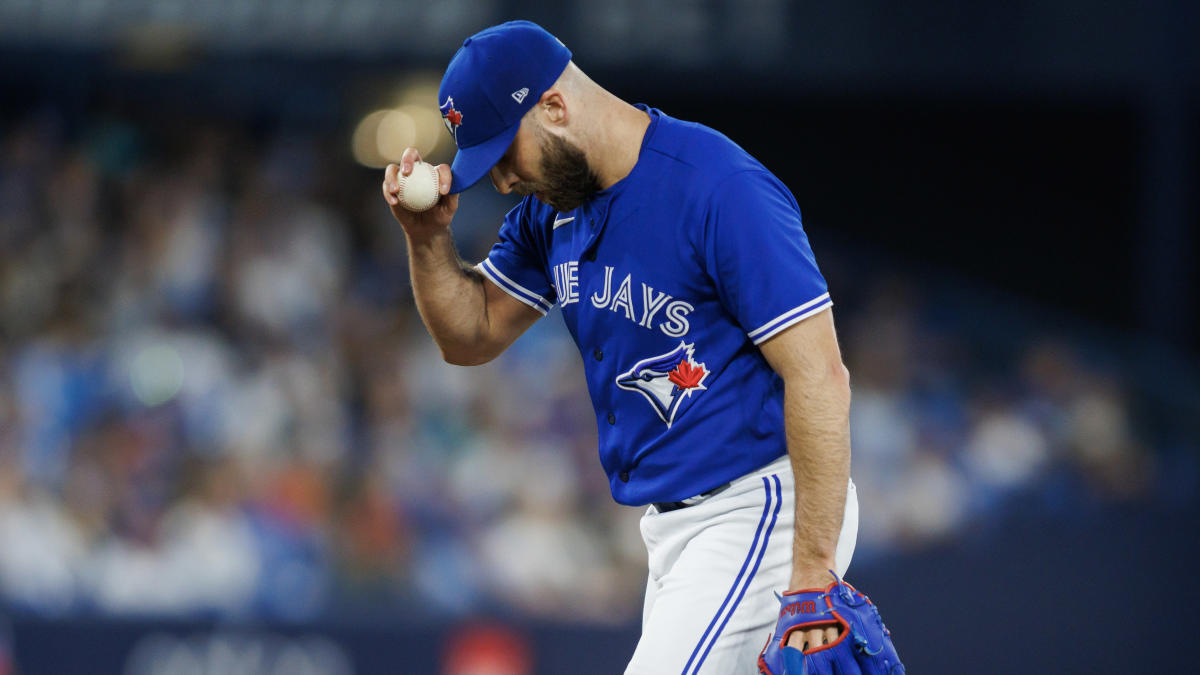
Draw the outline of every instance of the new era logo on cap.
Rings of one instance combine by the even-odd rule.
[[[529,93],[529,89],[525,87],[519,90],[512,93],[511,96],[517,103],[522,103],[525,98]]]

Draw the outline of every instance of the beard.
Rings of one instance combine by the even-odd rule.
[[[542,181],[518,183],[513,189],[521,195],[540,194],[543,201],[560,212],[567,212],[576,209],[602,189],[599,179],[590,166],[585,155],[581,149],[562,138],[547,133],[540,136],[542,153],[541,170],[544,177]]]

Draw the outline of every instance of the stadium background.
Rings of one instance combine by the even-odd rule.
[[[911,673],[1162,672],[1185,668],[1195,627],[1200,424],[1196,189],[1200,154],[1200,9],[1185,1],[964,4],[855,0],[822,6],[773,0],[564,2],[327,0],[187,3],[160,0],[0,1],[0,673],[445,673],[618,673],[635,644],[645,564],[634,510],[613,506],[594,454],[594,429],[577,354],[555,315],[542,321],[497,363],[471,370],[442,365],[412,306],[402,238],[379,196],[380,159],[413,141],[444,162],[451,153],[433,108],[439,73],[464,36],[502,19],[532,18],[561,36],[585,72],[617,94],[723,130],[792,187],[829,283],[855,393],[851,433],[864,522],[850,577],[880,603]],[[482,258],[510,201],[483,185],[465,195],[455,231],[465,258]]]

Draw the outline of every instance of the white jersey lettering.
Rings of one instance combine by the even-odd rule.
[[[605,266],[605,278],[603,290],[603,295],[596,293],[592,294],[591,301],[596,308],[601,309],[606,308],[611,300],[611,280],[613,271],[613,267],[609,266]]]
[[[635,306],[635,297],[632,289],[635,282],[631,274],[627,274],[614,289],[613,284],[614,267],[605,265],[603,284],[601,290],[593,292],[588,299],[596,309],[607,309],[648,330],[657,328],[670,337],[682,337],[688,333],[690,326],[686,316],[696,308],[690,303],[675,299],[671,294],[656,290],[648,284],[641,283],[641,307]],[[572,261],[554,266],[554,282],[564,306],[578,300],[578,264]],[[661,314],[665,315],[663,319],[655,319]]]
[[[666,335],[672,337],[680,337],[686,334],[691,327],[685,316],[695,309],[693,305],[681,300],[677,300],[667,305],[665,312],[668,321],[660,325],[660,330]]]
[[[639,324],[645,328],[652,329],[651,322],[658,311],[673,298],[665,292],[659,292],[655,296],[655,290],[651,287],[643,283],[642,286],[643,294],[643,313]]]
[[[631,275],[627,275],[613,296],[612,301],[609,307],[611,311],[616,312],[619,307],[623,308],[627,319],[631,321],[635,321],[631,294]]]
[[[560,307],[579,302],[578,279],[578,261],[569,261],[553,266],[554,284],[558,295]]]

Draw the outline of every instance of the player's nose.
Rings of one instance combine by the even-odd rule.
[[[506,171],[498,165],[492,167],[489,172],[489,176],[495,189],[501,194],[507,195],[512,192],[519,179],[513,172]]]

